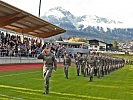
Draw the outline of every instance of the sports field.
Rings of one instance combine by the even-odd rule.
[[[104,77],[100,79],[94,77],[94,82],[88,82],[88,77],[78,76],[76,76],[76,73],[74,65],[73,67],[70,67],[69,72],[69,79],[65,79],[64,76],[63,71],[63,67],[58,67],[58,68],[57,72],[53,72],[52,76],[50,80],[50,93],[49,95],[45,95],[43,94],[44,82],[42,75],[42,69],[40,68],[31,69],[25,70],[24,69],[11,71],[1,71],[0,74],[0,100],[133,100],[133,66],[126,66],[123,68],[117,71],[113,72],[109,75],[107,75]],[[24,65],[28,67],[30,65]]]

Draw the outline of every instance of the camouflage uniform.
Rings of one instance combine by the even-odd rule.
[[[107,57],[104,57],[104,74],[107,75]]]
[[[104,56],[102,56],[100,61],[101,63],[101,76],[104,77],[104,69],[105,71],[104,66]]]
[[[82,56],[82,61],[81,70],[81,74],[84,75],[85,78],[86,69],[87,56],[86,58],[86,56],[88,55],[84,54]]]
[[[108,68],[108,74],[110,74],[111,70],[111,57],[107,58],[109,59]]]
[[[100,78],[101,76],[101,57],[99,56],[98,55],[96,64],[97,66],[97,77]]]
[[[94,76],[97,76],[97,70],[98,72],[97,66],[98,68],[97,63],[97,56],[95,55],[93,59],[94,63],[93,61],[94,71]]]
[[[81,60],[81,55],[79,54],[77,54],[77,57],[75,59],[76,64],[77,76],[79,76],[81,64],[82,58]]]
[[[44,63],[43,70],[43,76],[45,81],[44,85],[45,83],[45,94],[48,94],[49,92],[49,80],[51,76],[53,68],[54,68],[55,71],[57,67],[57,62],[54,55],[50,52],[51,53],[45,54],[40,54],[38,57],[38,59],[43,59]]]
[[[64,57],[64,62],[63,60],[64,66],[64,72],[67,79],[68,79],[68,70],[70,65],[71,67],[71,59],[69,55],[67,53]]]
[[[94,68],[94,66],[95,64],[93,55],[91,55],[89,59],[89,81],[92,82],[93,80]]]
[[[106,57],[106,74],[109,74],[109,64],[110,62],[109,57]]]

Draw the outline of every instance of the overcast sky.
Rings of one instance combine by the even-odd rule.
[[[112,19],[126,22],[133,25],[133,0],[42,0],[41,11],[41,16],[44,15],[45,12],[49,10],[48,9],[55,7],[60,6],[67,10],[69,10],[72,14],[80,16],[81,15],[85,15],[83,14],[90,15],[96,15],[100,17],[104,17]],[[8,3],[26,11],[34,15],[38,16],[39,2],[41,0],[1,0]]]

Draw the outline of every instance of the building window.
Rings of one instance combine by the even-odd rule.
[[[97,48],[97,46],[93,46],[96,48]]]
[[[90,45],[90,47],[93,47],[93,45]]]

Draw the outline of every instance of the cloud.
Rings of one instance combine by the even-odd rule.
[[[56,3],[55,0],[42,0],[41,13],[41,15],[44,15],[45,12],[49,10],[48,9],[58,6],[62,6],[65,10],[66,9],[72,13],[72,14],[77,15],[85,15],[83,14],[90,15],[96,15],[102,17],[104,17],[112,19],[126,22],[131,24],[132,23],[133,23],[132,19],[133,17],[133,8],[132,3],[133,5],[133,0],[56,0]],[[41,0],[2,0],[7,2],[13,5],[28,12],[33,14],[34,15],[38,16],[39,2]]]

